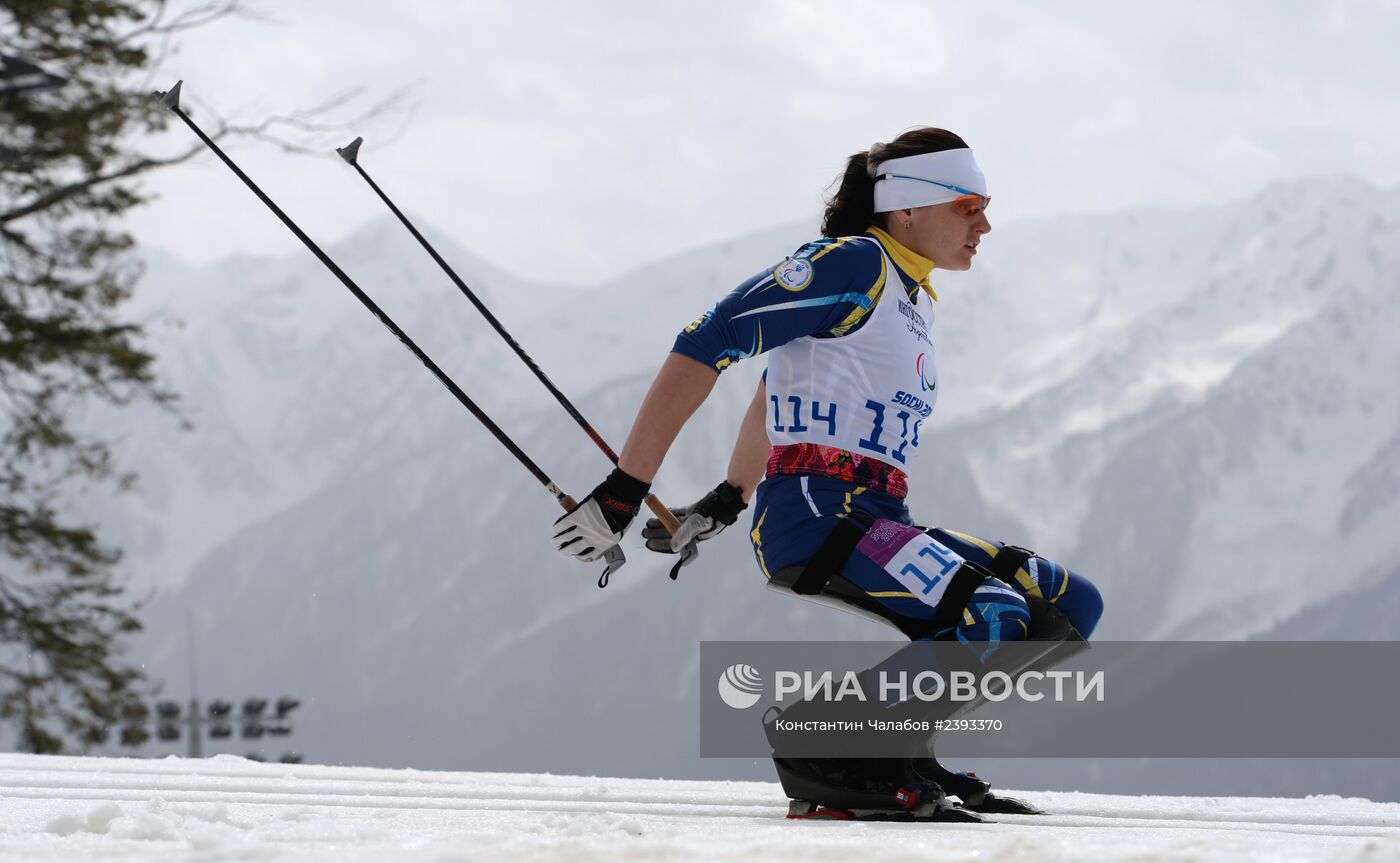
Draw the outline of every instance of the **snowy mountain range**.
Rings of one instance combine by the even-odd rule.
[[[893,638],[893,630],[765,590],[741,529],[703,545],[701,561],[670,583],[665,561],[628,538],[629,564],[600,592],[595,569],[559,560],[545,539],[558,506],[290,235],[284,255],[194,268],[153,250],[136,304],[191,429],[154,410],[93,417],[142,481],[137,493],[84,498],[82,509],[125,549],[132,584],[155,590],[139,655],[175,698],[189,693],[189,631],[195,635],[201,696],[295,693],[304,699],[295,744],[316,760],[371,765],[683,776],[733,776],[735,764],[696,759],[698,641],[726,639]],[[1095,579],[1108,607],[1097,637],[1123,639],[1396,639],[1400,506],[1400,304],[1400,191],[1337,178],[1272,185],[1252,198],[1208,208],[1107,213],[997,227],[970,274],[935,273],[942,394],[927,440],[934,462],[909,499],[917,519],[1029,546]],[[812,231],[797,224],[657,262],[600,287],[569,288],[567,261],[513,262],[520,275],[493,267],[468,239],[428,236],[616,449],[674,333],[745,277],[791,253]],[[566,490],[580,497],[607,472],[607,462],[397,224],[381,219],[327,250]],[[689,503],[718,481],[762,360],[730,370],[675,447],[654,488],[671,504]]]

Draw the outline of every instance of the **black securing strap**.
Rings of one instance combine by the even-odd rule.
[[[991,575],[988,569],[971,561],[964,561],[955,573],[940,599],[935,609],[935,631],[939,631],[962,624],[963,613],[973,594]]]
[[[792,584],[792,592],[802,595],[819,595],[833,576],[840,573],[859,542],[866,532],[866,528],[849,518],[841,518],[827,538],[805,565]]]
[[[991,576],[1000,580],[1011,586],[1015,586],[1015,575],[1029,559],[1035,556],[1035,552],[1021,547],[1010,545],[1005,545],[994,556],[988,568]]]

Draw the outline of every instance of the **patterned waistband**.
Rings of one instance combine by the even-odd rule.
[[[787,475],[818,476],[836,478],[901,498],[907,496],[907,478],[904,472],[882,461],[840,449],[811,443],[800,443],[772,448],[767,464],[766,476]]]

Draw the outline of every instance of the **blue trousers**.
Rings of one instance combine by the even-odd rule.
[[[822,477],[774,476],[759,485],[753,503],[753,526],[750,536],[757,562],[766,576],[786,567],[805,564],[818,550],[842,515],[861,513],[876,521],[841,571],[843,576],[896,614],[932,620],[935,606],[928,601],[939,580],[938,567],[959,557],[987,566],[1003,544],[942,528],[918,532],[902,499],[837,479]],[[1008,641],[1024,639],[1031,616],[1023,595],[1039,596],[1055,605],[1087,640],[1103,613],[1103,600],[1091,581],[1046,558],[1034,555],[1014,575],[1012,584],[989,578],[972,595],[957,626],[937,634],[942,637],[954,636],[961,641]]]

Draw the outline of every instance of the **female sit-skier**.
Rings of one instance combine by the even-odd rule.
[[[823,216],[822,235],[746,281],[680,333],[643,401],[615,470],[552,529],[554,546],[565,556],[591,562],[622,540],[679,430],[712,390],[720,372],[741,359],[766,352],[769,365],[743,421],[725,481],[690,507],[676,511],[684,525],[674,538],[653,518],[643,532],[652,551],[674,552],[693,539],[708,540],[734,522],[753,498],[752,544],[758,565],[770,582],[881,616],[913,639],[1014,641],[1032,637],[1046,613],[1087,639],[1102,613],[1102,600],[1092,582],[1030,551],[946,529],[916,527],[904,499],[929,435],[924,427],[939,394],[932,326],[937,295],[928,280],[932,269],[969,270],[983,238],[989,233],[987,184],[970,148],[959,136],[942,129],[918,128],[852,156]],[[997,812],[1036,811],[1029,806],[990,794],[987,783],[969,774],[952,773],[931,757],[914,759],[774,759],[788,795],[815,804],[805,813],[955,819],[966,809]],[[942,802],[943,793],[961,797],[964,809],[956,811]]]

